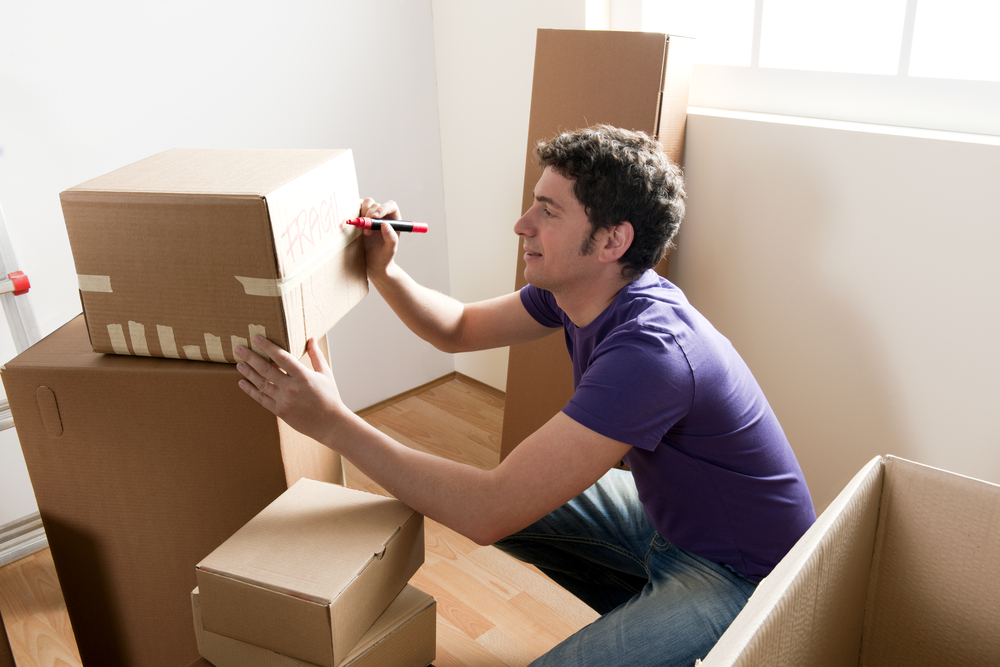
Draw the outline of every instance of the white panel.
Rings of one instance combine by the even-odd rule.
[[[993,380],[1000,372],[1000,348],[995,341],[1000,325],[1000,266],[995,257],[1000,238],[994,212],[1000,209],[1000,143],[993,137],[980,144],[967,135],[908,136],[869,126],[791,124],[778,117],[731,117],[691,113],[688,122],[685,169],[688,180],[688,210],[670,272],[698,308],[735,344],[757,377],[790,438],[820,511],[866,461],[879,454],[892,454],[996,483],[1000,481],[1000,410],[1000,386]]]

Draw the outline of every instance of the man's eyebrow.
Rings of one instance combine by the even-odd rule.
[[[549,197],[545,196],[538,196],[533,193],[533,196],[536,201],[542,202],[550,205],[560,210],[564,210],[556,201]]]

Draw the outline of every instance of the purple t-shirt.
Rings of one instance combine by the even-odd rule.
[[[587,326],[578,329],[558,306],[552,294],[529,285],[521,290],[521,301],[534,319],[547,326],[564,328],[567,346],[573,361],[575,394],[562,411],[579,423],[599,433],[632,446],[624,459],[631,469],[646,514],[661,535],[683,549],[728,566],[755,582],[766,576],[815,520],[814,506],[798,462],[777,419],[748,367],[732,346],[688,301],[680,289],[650,270],[620,291],[612,305]]]

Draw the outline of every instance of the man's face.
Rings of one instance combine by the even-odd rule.
[[[574,181],[565,177],[550,167],[546,167],[534,190],[534,203],[514,225],[514,231],[523,239],[526,281],[537,287],[558,293],[560,289],[573,285],[577,281],[592,276],[594,259],[591,253],[591,238],[592,226],[582,205],[573,192]]]

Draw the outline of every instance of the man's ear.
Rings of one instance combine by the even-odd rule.
[[[634,238],[634,230],[630,222],[623,221],[608,231],[603,243],[600,248],[600,254],[599,259],[603,262],[616,262],[621,258],[631,245]]]

